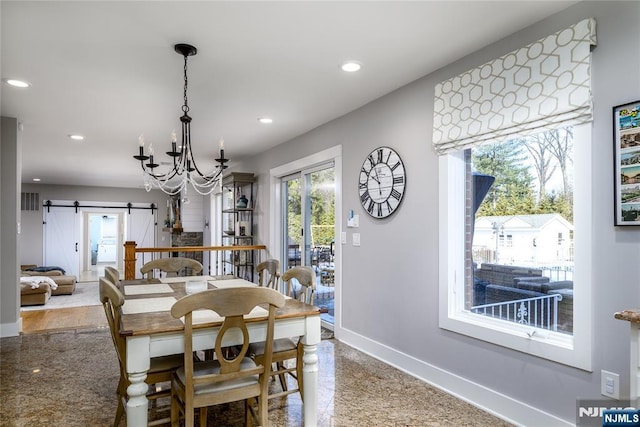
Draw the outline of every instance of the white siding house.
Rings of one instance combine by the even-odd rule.
[[[573,260],[573,225],[567,221],[559,214],[540,214],[536,215],[492,216],[478,217],[475,222],[474,238],[473,243],[474,261],[478,263],[489,262],[511,265],[534,266],[559,266]]]

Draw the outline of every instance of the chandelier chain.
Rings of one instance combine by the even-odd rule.
[[[186,54],[184,57],[184,104],[182,108],[183,112],[186,114],[189,110],[187,96],[188,83],[187,70],[187,61],[188,57]]]

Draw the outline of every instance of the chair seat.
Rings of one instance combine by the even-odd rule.
[[[209,384],[197,385],[194,388],[194,395],[216,392],[220,392],[249,386],[253,384],[259,385],[259,375],[253,375],[246,377],[242,377],[235,380],[223,381]],[[216,374],[220,373],[220,364],[217,360],[194,363],[194,377]],[[257,366],[251,358],[244,357],[240,365],[240,369],[245,370],[254,368]],[[186,380],[184,367],[180,367],[176,372],[177,377],[184,385]]]
[[[174,355],[158,357],[151,358],[150,364],[150,368],[147,374],[153,374],[153,373],[169,371],[177,368],[182,366],[184,362],[183,355],[179,353],[178,355]]]
[[[281,338],[273,341],[273,353],[283,352],[297,349],[297,342],[290,338]],[[253,355],[260,355],[264,354],[265,342],[258,342],[256,343],[250,343],[248,350],[248,354]]]

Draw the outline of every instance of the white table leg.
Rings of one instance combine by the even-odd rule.
[[[147,376],[146,372],[141,373],[129,373],[128,376],[130,383],[131,383],[127,389],[128,398],[126,407],[127,417],[127,425],[132,426],[146,426],[148,421],[148,401],[146,397],[148,386],[145,381]]]
[[[149,346],[150,340],[149,336],[127,337],[127,353],[126,368],[128,377],[130,384],[127,390],[128,398],[126,408],[128,426],[147,426],[148,418],[148,401],[146,397],[148,386],[145,381],[147,377],[147,372],[150,366],[150,359]]]
[[[304,417],[304,425],[307,427],[315,427],[317,424],[318,383],[318,366],[317,345],[320,341],[320,316],[306,317],[306,329],[307,333],[302,337],[303,348],[304,352],[303,357],[303,381],[304,401],[303,405]]]

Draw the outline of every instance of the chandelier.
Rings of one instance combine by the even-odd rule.
[[[167,194],[172,195],[180,194],[183,190],[186,199],[187,183],[191,185],[198,194],[207,195],[213,192],[217,186],[221,186],[222,174],[228,160],[224,158],[224,144],[222,138],[219,143],[219,158],[213,159],[218,163],[210,173],[203,173],[198,167],[192,151],[190,125],[192,118],[188,115],[189,109],[187,97],[188,82],[187,73],[187,57],[197,54],[197,50],[194,46],[187,44],[176,44],[174,47],[175,51],[184,56],[184,104],[182,108],[183,114],[180,118],[182,125],[181,143],[179,147],[175,130],[171,136],[171,151],[165,152],[172,160],[172,168],[163,173],[155,171],[160,165],[154,162],[154,149],[150,143],[147,156],[144,151],[144,136],[139,136],[139,154],[132,157],[139,160],[143,171],[145,191],[150,191],[153,187],[157,187]]]

